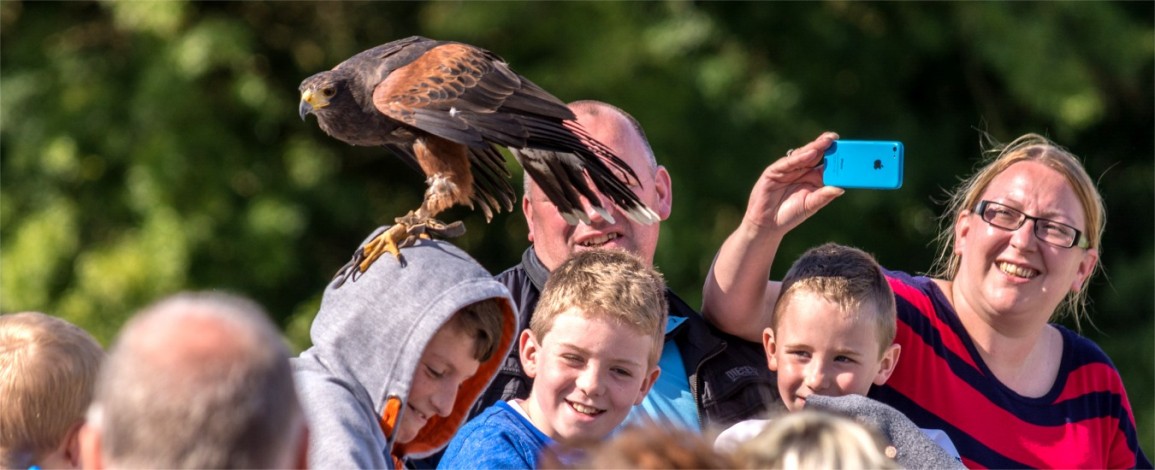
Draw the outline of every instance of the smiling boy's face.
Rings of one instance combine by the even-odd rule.
[[[882,385],[893,371],[899,355],[899,345],[891,344],[880,354],[881,346],[875,312],[864,310],[855,313],[845,312],[843,308],[821,296],[807,291],[796,291],[783,301],[789,302],[781,307],[776,330],[766,329],[762,335],[770,369],[776,371],[780,395],[790,412],[804,408],[806,397],[812,394],[838,396],[851,394],[866,395],[872,383]]]
[[[649,364],[653,339],[633,329],[598,318],[588,318],[574,309],[557,315],[549,332],[539,342],[528,329],[522,333],[520,345],[521,361],[526,372],[534,381],[530,395],[521,403],[536,428],[562,444],[577,444],[603,440],[625,419],[633,406],[641,403],[659,374],[657,366]]]
[[[398,425],[397,442],[406,443],[414,439],[430,418],[436,415],[444,417],[451,413],[457,398],[457,393],[464,382],[475,374],[480,366],[480,361],[474,357],[475,338],[461,329],[448,325],[442,327],[427,344],[417,368],[406,404],[407,408]]]

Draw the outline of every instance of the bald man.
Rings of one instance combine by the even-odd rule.
[[[727,335],[714,328],[672,291],[667,290],[669,317],[659,379],[643,403],[635,408],[625,423],[630,423],[644,416],[699,431],[710,425],[723,426],[762,414],[777,398],[774,378],[768,370],[761,345]],[[612,207],[612,222],[586,205],[589,224],[568,225],[534,182],[527,175],[522,209],[528,225],[530,246],[523,255],[522,262],[497,276],[508,287],[518,305],[521,330],[528,328],[530,318],[550,272],[575,253],[595,248],[616,248],[630,251],[652,265],[659,238],[660,222],[646,225],[633,221],[603,196],[603,207]],[[673,201],[672,183],[667,170],[657,162],[640,124],[629,114],[611,105],[595,101],[580,101],[569,104],[579,122],[592,136],[608,146],[632,168],[640,180],[630,186],[641,200],[664,220],[670,215]],[[473,410],[475,414],[497,401],[527,397],[531,382],[522,370],[515,350],[508,358],[499,374]]]
[[[220,293],[181,293],[138,312],[123,329],[111,349],[99,376],[87,424],[80,434],[83,468],[306,468],[308,431],[290,370],[287,347],[261,307],[246,299]]]

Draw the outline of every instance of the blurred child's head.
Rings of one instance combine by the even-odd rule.
[[[560,446],[551,446],[544,450],[538,467],[542,469],[690,469],[731,469],[736,467],[735,462],[728,453],[716,451],[709,438],[700,432],[679,426],[672,426],[654,421],[648,421],[643,424],[630,424],[607,440],[579,448],[578,454],[581,458],[571,462],[566,461],[566,452],[571,449]]]
[[[33,465],[44,467],[70,466],[79,468],[79,448],[70,448],[76,445],[76,436],[92,398],[97,374],[104,355],[102,348],[93,337],[82,329],[62,319],[35,312],[0,315],[0,396],[5,405],[0,408],[0,468],[27,468]]]
[[[829,469],[899,469],[897,463],[885,453],[895,451],[887,448],[883,438],[865,426],[849,418],[825,412],[809,409],[793,413],[784,414],[771,421],[767,427],[755,437],[739,445],[734,456],[740,468],[770,468],[786,470]]]
[[[464,382],[475,375],[481,364],[489,360],[497,351],[502,334],[504,313],[501,299],[493,298],[479,301],[469,305],[455,313],[434,335],[425,347],[406,402],[409,412],[404,414],[398,426],[397,443],[407,443],[414,439],[433,416],[449,416],[457,400],[457,393]]]
[[[770,326],[763,332],[763,341],[770,369],[777,371],[779,391],[788,409],[796,411],[802,408],[806,397],[812,394],[839,396],[849,394],[866,394],[872,384],[883,385],[893,370],[899,357],[899,346],[895,344],[896,312],[893,293],[877,262],[868,254],[855,248],[829,243],[806,251],[792,266],[783,281]]]
[[[541,431],[564,445],[604,439],[626,418],[631,408],[642,401],[659,374],[657,364],[664,339],[667,311],[664,282],[660,274],[633,255],[618,250],[594,250],[576,254],[552,272],[531,320],[530,327],[520,338],[521,361],[528,376],[534,378],[533,389],[524,403],[531,420]]]

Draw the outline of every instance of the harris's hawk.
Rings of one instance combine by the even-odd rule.
[[[634,220],[647,224],[660,220],[627,186],[638,179],[631,169],[607,147],[588,135],[562,101],[510,69],[507,63],[492,52],[467,44],[415,36],[378,46],[355,55],[331,69],[306,78],[300,85],[300,117],[313,114],[324,132],[354,146],[383,146],[426,175],[427,188],[421,207],[396,220],[396,224],[363,246],[354,260],[361,273],[385,251],[400,257],[399,249],[428,233],[451,237],[465,233],[461,223],[444,224],[433,217],[454,205],[479,206],[489,221],[497,210],[511,211],[517,197],[509,181],[510,174],[496,146],[506,146],[569,223],[589,222],[581,198],[608,220],[614,220],[588,182]]]

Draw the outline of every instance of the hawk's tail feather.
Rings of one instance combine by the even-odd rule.
[[[621,175],[617,177],[628,184],[640,183],[637,176],[631,168],[607,146],[590,135],[580,124],[575,121],[566,121],[562,124],[575,135],[580,141],[583,147],[591,150],[599,159],[607,164],[613,172]]]
[[[584,143],[576,154],[582,160],[584,168],[599,191],[607,196],[632,219],[640,223],[648,225],[660,221],[660,217],[650,208],[644,204],[630,188],[628,184],[641,184],[635,172],[609,148],[591,136],[575,121],[564,121],[564,126]]]
[[[573,152],[581,150],[589,151],[584,146],[581,137],[568,128],[567,123],[573,121],[558,121],[546,119],[539,116],[523,116],[517,116],[518,121],[523,125],[528,134],[526,146],[539,149],[561,152]]]
[[[483,147],[469,148],[474,187],[473,198],[474,202],[478,203],[485,214],[487,222],[491,221],[494,214],[503,211],[512,211],[516,198],[516,194],[509,181],[511,175],[505,164],[505,159],[491,144]]]
[[[586,182],[587,166],[583,164],[581,156],[570,153],[555,153],[556,158],[551,161],[551,166],[564,175],[568,183],[589,202],[596,212],[611,224],[616,221],[602,205],[601,198]],[[584,222],[590,223],[583,207],[579,202],[574,209],[581,213]],[[598,184],[597,177],[590,173],[591,178],[597,187],[602,187]],[[604,193],[609,197],[609,193]]]
[[[572,225],[576,225],[578,221],[590,223],[589,219],[582,209],[581,201],[568,175],[569,171],[556,161],[561,159],[553,152],[531,149],[510,149],[515,157],[529,176],[556,207],[566,221]]]
[[[660,217],[650,208],[643,203],[632,190],[621,181],[601,160],[595,158],[587,161],[586,171],[590,174],[590,178],[601,193],[607,196],[632,219],[640,223],[648,225],[660,221]]]
[[[609,148],[591,136],[575,121],[562,121],[562,127],[536,119],[528,118],[523,121],[531,133],[530,147],[575,154],[583,161],[582,166],[588,168],[600,167],[610,173],[610,177],[625,182],[627,191],[630,184],[640,184],[637,176],[632,169]],[[631,191],[627,198],[636,200]]]
[[[621,182],[599,161],[589,167],[584,164],[587,160],[575,154],[538,150],[522,149],[513,151],[525,169],[559,211],[569,224],[575,224],[579,221],[589,224],[590,220],[583,207],[579,194],[587,199],[594,210],[612,224],[615,220],[610,211],[601,204],[601,199],[586,182],[585,175],[589,174],[599,192],[607,196],[632,219],[642,224],[650,224],[660,220],[657,214],[643,204],[632,191]]]
[[[587,184],[583,174],[588,173],[599,191],[605,194],[629,216],[640,223],[650,224],[659,220],[657,214],[643,204],[627,185],[639,181],[631,168],[605,145],[588,134],[576,121],[565,120],[560,123],[547,117],[527,115],[511,115],[502,119],[478,120],[477,125],[487,139],[508,147],[512,150],[524,147],[540,152],[550,152],[554,156],[546,157],[543,153],[540,160],[556,164],[548,164],[548,173],[561,180],[553,192],[546,195],[558,206],[560,211],[588,223],[588,219],[576,194],[563,190],[572,188],[590,201],[591,205],[609,221],[613,221],[613,217],[601,206],[600,199]],[[528,133],[528,139],[513,135],[515,128],[520,128]],[[540,173],[533,179],[541,184],[546,174]],[[565,161],[566,154],[571,158]]]

